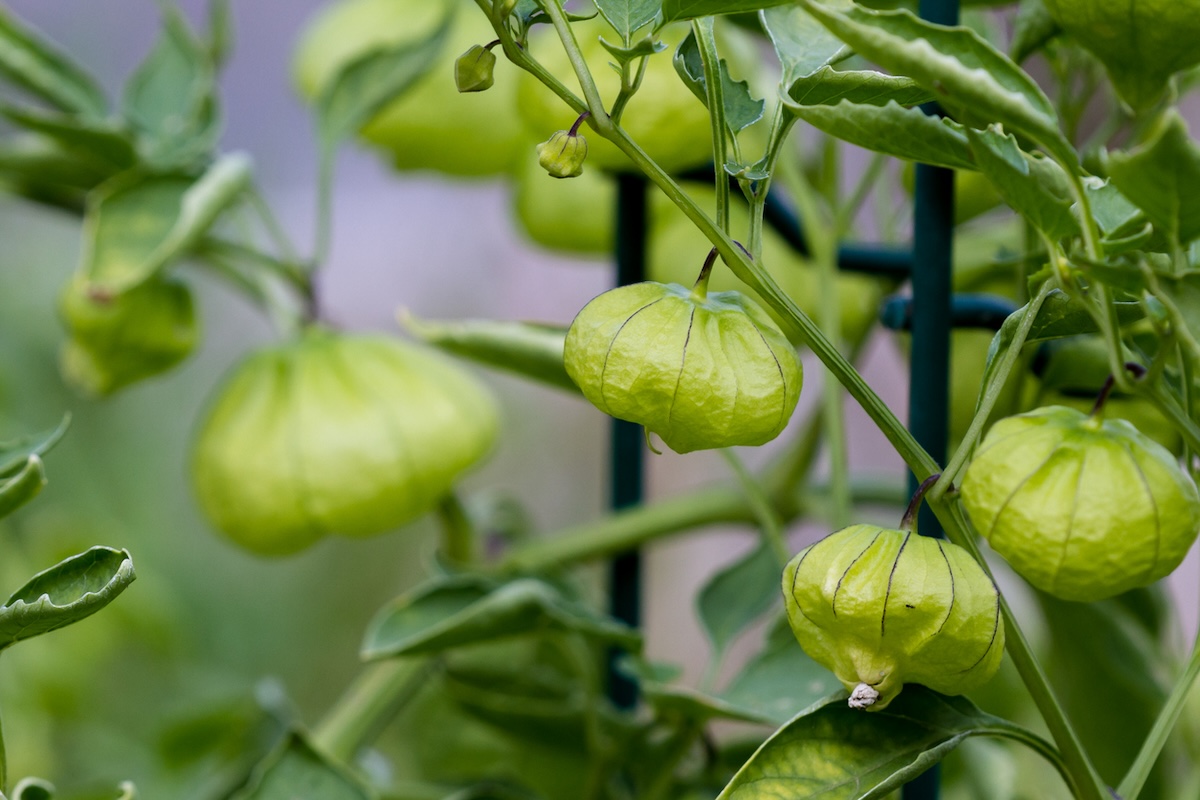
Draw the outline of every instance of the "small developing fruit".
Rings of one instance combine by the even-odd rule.
[[[705,293],[674,284],[643,282],[611,290],[592,300],[579,312],[568,331],[564,352],[566,370],[591,403],[612,416],[644,425],[678,453],[739,445],[760,445],[776,437],[785,427],[797,403],[802,381],[802,367],[786,337],[759,306],[738,292]]]
[[[465,93],[485,91],[494,85],[494,70],[497,60],[495,54],[484,46],[476,44],[472,46],[455,60],[455,79],[456,87],[460,93]]]
[[[904,683],[919,683],[948,696],[963,693],[984,684],[997,671],[1005,644],[997,591],[988,576],[962,547],[907,531],[856,524],[831,535],[797,554],[783,571],[783,590],[789,622],[801,646],[816,661],[831,670],[851,693],[850,707],[883,710],[900,692]]]
[[[67,284],[60,299],[60,313],[71,335],[61,351],[61,369],[68,382],[90,394],[107,395],[135,382],[171,369],[190,354],[199,336],[191,293],[187,286],[172,279],[156,276],[120,293],[108,294],[80,274]]]
[[[539,165],[554,178],[571,178],[581,176],[588,151],[587,140],[573,129],[569,131],[561,130],[553,134],[549,140],[538,145],[537,150]]]
[[[466,373],[419,346],[384,336],[350,335],[312,328],[297,340],[254,353],[236,368],[207,412],[194,445],[191,470],[199,504],[214,525],[236,543],[258,554],[281,555],[300,551],[327,534],[366,536],[387,532],[424,514],[445,496],[461,472],[480,460],[490,449],[497,434],[497,414],[491,395]]]
[[[1037,588],[1063,600],[1095,601],[1152,583],[1173,571],[1185,556],[1200,529],[1200,494],[1170,453],[1122,419],[1105,420],[1070,408],[1051,406],[997,421],[982,442],[961,483],[962,501],[976,528],[1022,577]]]

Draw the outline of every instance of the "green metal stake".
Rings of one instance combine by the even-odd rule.
[[[623,173],[617,176],[616,283],[621,286],[644,281],[647,231],[647,183],[641,175]],[[610,487],[610,507],[615,510],[638,504],[642,501],[645,443],[642,427],[629,422],[614,419],[611,424]],[[616,556],[609,569],[610,610],[613,616],[632,626],[639,626],[641,621],[641,555],[635,551]],[[610,650],[608,668],[608,694],[618,708],[632,708],[637,702],[637,684],[614,669],[619,652]]]

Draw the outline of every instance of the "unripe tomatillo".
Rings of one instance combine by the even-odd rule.
[[[1194,484],[1169,452],[1122,419],[1105,420],[1070,408],[1051,406],[997,421],[982,442],[962,481],[961,499],[976,528],[1019,574],[1036,587],[1062,600],[1095,601],[1152,583],[1173,571],[1186,555],[1200,528],[1200,497]]]
[[[796,405],[802,382],[802,368],[789,341],[762,308],[738,292],[706,293],[703,278],[692,291],[677,284],[639,283],[611,290],[590,301],[577,315],[566,336],[564,362],[568,373],[591,403],[612,416],[635,422],[658,434],[667,445],[679,453],[738,445],[760,445],[776,437],[784,429]]]
[[[494,85],[494,70],[497,60],[495,54],[489,49],[481,45],[475,44],[455,60],[455,79],[456,87],[460,93],[465,93],[485,91]]]
[[[192,457],[193,483],[201,507],[213,524],[235,542],[259,554],[278,555],[300,551],[328,533],[364,537],[389,531],[425,513],[444,497],[461,472],[480,460],[491,448],[497,433],[497,414],[491,395],[466,372],[419,346],[384,336],[353,335],[312,328],[297,340],[256,352],[242,362],[220,389],[199,430]]]
[[[783,590],[789,622],[801,646],[816,661],[831,670],[850,692],[850,706],[878,710],[886,707],[906,683],[919,683],[946,695],[960,694],[984,684],[998,669],[1005,643],[997,591],[989,577],[962,547],[910,531],[855,524],[829,536],[797,554],[784,570]]]
[[[587,156],[588,148],[586,139],[575,131],[577,127],[569,131],[558,131],[547,141],[538,145],[537,150],[539,165],[554,178],[568,178],[577,177],[582,174],[583,166]]]

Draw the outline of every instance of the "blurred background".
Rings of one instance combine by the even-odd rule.
[[[204,344],[182,367],[104,400],[81,398],[63,385],[56,365],[62,334],[56,314],[56,294],[80,262],[79,219],[0,196],[0,439],[53,427],[67,411],[74,419],[66,438],[46,459],[50,485],[36,501],[0,524],[0,593],[14,590],[28,575],[96,542],[129,549],[139,578],[119,601],[87,622],[17,647],[0,662],[0,699],[11,775],[41,775],[76,793],[133,779],[146,797],[192,797],[196,776],[187,773],[186,737],[207,719],[236,718],[254,695],[281,686],[309,723],[319,718],[358,669],[357,651],[364,626],[378,606],[420,579],[433,552],[433,526],[424,520],[396,533],[365,541],[329,538],[299,556],[265,561],[233,548],[200,519],[187,482],[188,445],[198,414],[223,373],[248,351],[277,337],[263,316],[209,275],[184,268],[203,312]],[[513,228],[511,188],[500,180],[459,180],[421,173],[399,174],[360,144],[348,144],[338,156],[331,255],[318,277],[322,309],[330,320],[349,329],[395,332],[398,308],[431,319],[478,317],[567,323],[583,304],[612,284],[614,270],[606,260],[562,257],[525,243]],[[317,0],[234,2],[235,49],[221,80],[225,127],[221,149],[250,154],[258,183],[294,240],[306,249],[313,236],[317,153],[312,116],[293,88],[290,71],[293,48]],[[505,427],[495,456],[465,480],[464,492],[516,497],[541,533],[602,514],[607,492],[607,418],[583,401],[489,371],[482,376],[501,397]],[[700,676],[706,648],[691,605],[695,592],[712,573],[753,545],[753,532],[712,529],[699,536],[656,544],[647,553],[645,626],[650,657],[685,665],[685,681]],[[155,42],[160,17],[152,0],[17,0],[4,4],[96,73],[113,96]],[[676,454],[648,457],[649,494],[661,497],[729,474],[716,453]],[[903,464],[867,419],[850,403],[848,422],[852,469],[903,485]],[[868,381],[905,418],[907,367],[891,334],[877,332],[860,360]],[[1196,553],[1171,580],[1189,631],[1196,620]],[[793,425],[800,425],[818,401],[822,369],[806,357],[806,389]],[[792,531],[796,550],[827,531],[811,524]],[[192,20],[203,20],[205,3],[187,0],[179,3]],[[750,464],[761,464],[772,449],[743,453]],[[887,510],[873,521],[895,524]]]

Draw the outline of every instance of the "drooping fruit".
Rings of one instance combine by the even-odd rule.
[[[192,459],[194,486],[200,505],[213,524],[233,541],[259,554],[280,555],[302,550],[325,535],[368,536],[387,532],[424,514],[444,497],[460,474],[488,453],[497,434],[497,414],[491,395],[468,374],[419,346],[384,336],[350,335],[314,328],[295,341],[256,352],[242,362],[219,391],[196,437]]]
[[[738,292],[704,293],[675,284],[644,282],[611,290],[592,300],[578,313],[567,334],[564,361],[568,373],[591,403],[612,416],[644,425],[678,453],[739,445],[760,445],[774,438],[784,429],[797,402],[802,382],[802,368],[789,341],[762,308]]]
[[[1200,498],[1195,485],[1168,451],[1122,419],[1105,420],[1070,408],[1051,406],[997,421],[982,442],[961,483],[962,501],[976,528],[1019,574],[1036,587],[1062,600],[1095,601],[1152,583],[1173,571],[1186,555],[1200,528]]]
[[[985,683],[997,671],[1005,643],[997,591],[985,572],[962,547],[911,532],[868,525],[853,525],[829,536],[797,554],[784,570],[783,590],[789,622],[801,646],[817,662],[830,669],[850,692],[850,706],[878,710],[886,707],[906,683],[919,683],[944,694],[961,694]]]

